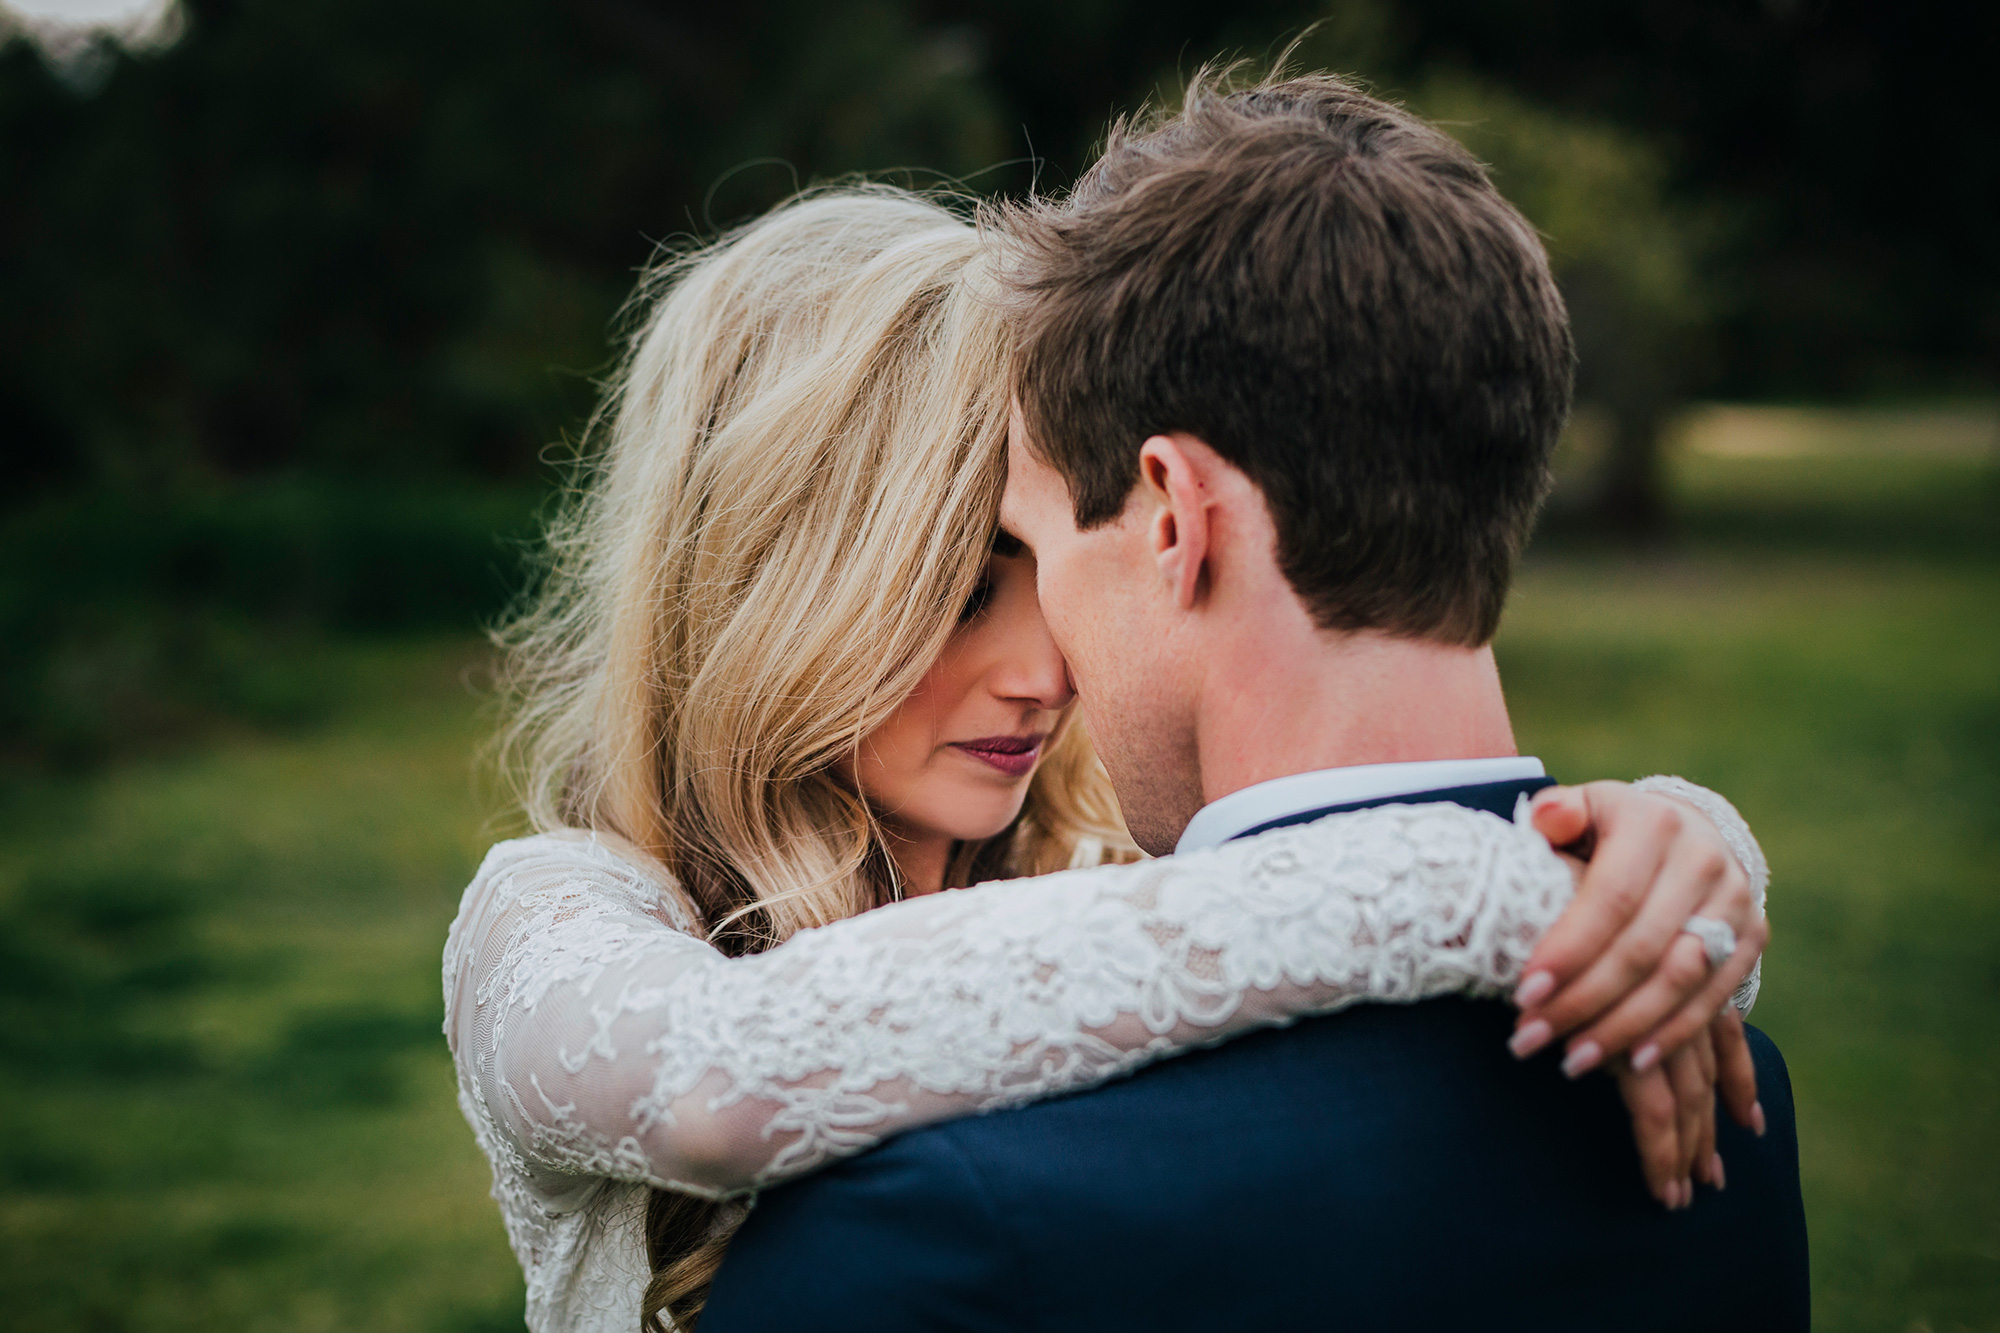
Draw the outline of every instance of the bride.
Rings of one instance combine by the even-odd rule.
[[[995,536],[1006,430],[1005,330],[984,290],[981,239],[954,213],[893,189],[818,192],[656,270],[640,288],[650,310],[596,425],[604,441],[587,484],[550,533],[550,566],[536,605],[505,633],[514,706],[505,744],[535,835],[495,846],[466,892],[443,955],[447,1024],[463,1109],[494,1170],[494,1192],[527,1281],[527,1323],[541,1333],[691,1327],[748,1195],[915,1126],[1078,1089],[1196,1046],[1357,1001],[1506,991],[1571,894],[1571,875],[1533,831],[1445,806],[1421,843],[1393,809],[1334,815],[1325,824],[1353,854],[1291,872],[1290,901],[1326,930],[1230,927],[1256,840],[1166,861],[1142,862],[1072,712],[1068,672],[1039,618],[1030,559]],[[1761,860],[1739,823],[1730,832],[1760,882]],[[1679,1172],[1708,1157],[1683,1142]]]

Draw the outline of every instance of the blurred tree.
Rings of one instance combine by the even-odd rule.
[[[1712,396],[1844,398],[2000,391],[2000,152],[2000,104],[1978,95],[2000,41],[2000,7],[1938,4],[1884,5],[1858,0],[1698,0],[1620,5],[1581,0],[1244,0],[1229,6],[1126,0],[938,0],[932,11],[973,21],[992,36],[991,74],[1009,122],[1027,126],[1056,183],[1076,167],[1105,117],[1161,78],[1225,50],[1264,57],[1316,19],[1326,22],[1302,52],[1308,65],[1365,72],[1383,87],[1419,94],[1432,70],[1458,70],[1537,108],[1626,136],[1657,162],[1657,187],[1668,206],[1699,221],[1697,253],[1705,282],[1702,354],[1684,364],[1686,391]]]
[[[1710,395],[1822,397],[2000,390],[2000,178],[2000,105],[1981,93],[2000,45],[2000,7],[1963,4],[1881,4],[1863,0],[1677,0],[1673,3],[1606,4],[1585,0],[1399,0],[1395,11],[1412,67],[1453,66],[1478,72],[1536,103],[1624,126],[1667,150],[1669,192],[1729,217],[1728,235],[1705,258],[1717,301],[1699,391]]]
[[[0,32],[0,445],[14,502],[60,480],[147,489],[166,479],[268,472],[525,474],[589,401],[611,318],[657,239],[746,216],[804,179],[902,166],[969,177],[978,189],[1058,187],[1083,164],[1107,117],[1219,51],[1264,55],[1318,18],[1305,62],[1356,70],[1458,119],[1551,239],[1587,339],[1586,391],[1619,404],[1633,440],[1673,395],[1992,389],[2000,372],[2000,234],[1989,222],[2000,176],[1989,107],[1973,98],[1995,15],[1831,0],[1685,0],[1675,5],[1603,6],[1576,0],[1149,0],[748,0],[724,8],[667,0],[439,0],[414,8],[372,0],[186,0],[185,36],[164,51],[98,53],[90,78],[56,78],[28,41]],[[1642,519],[1637,480],[1622,505]]]
[[[610,319],[657,240],[766,206],[799,179],[907,163],[965,172],[1004,156],[1007,144],[963,47],[914,26],[898,6],[754,3],[704,14],[614,0],[555,7],[522,0],[440,0],[414,9],[377,0],[191,0],[187,36],[166,52],[124,55],[95,94],[63,82],[20,40],[0,50],[0,414],[12,475],[28,483],[60,477],[142,487],[179,477],[302,468],[361,476],[447,469],[519,474],[587,405]],[[723,181],[740,162],[776,155],[792,167]]]
[[[1703,351],[1717,306],[1702,277],[1712,248],[1713,226],[1669,195],[1666,156],[1637,136],[1612,124],[1547,110],[1464,73],[1439,72],[1423,82],[1413,101],[1492,166],[1497,185],[1542,232],[1571,314],[1578,350],[1578,402],[1598,406],[1610,419],[1608,446],[1578,507],[1610,534],[1643,537],[1660,532],[1667,518],[1660,435],[1668,417],[1703,373]]]

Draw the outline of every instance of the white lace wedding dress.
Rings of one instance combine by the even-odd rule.
[[[527,1281],[527,1324],[538,1333],[634,1333],[647,1270],[642,1223],[651,1185],[725,1198],[803,1173],[902,1129],[1082,1088],[1154,1060],[1250,1030],[1364,1001],[1409,1001],[1448,993],[1503,994],[1571,895],[1570,873],[1531,829],[1453,805],[1366,809],[1164,860],[1092,868],[926,896],[801,934],[765,954],[731,960],[704,942],[678,890],[601,840],[582,833],[551,833],[496,845],[467,890],[444,951],[445,1031],[455,1056],[461,1106],[494,1170],[494,1193]],[[1762,896],[1767,871],[1746,826],[1722,798],[1673,779],[1647,782],[1697,802],[1724,831]],[[1755,978],[1738,996],[1747,1011]]]

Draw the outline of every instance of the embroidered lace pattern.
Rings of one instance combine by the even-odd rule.
[[[632,1333],[647,1272],[642,1223],[649,1186],[727,1198],[803,1173],[910,1127],[1073,1090],[1196,1046],[1366,1000],[1406,1002],[1447,993],[1503,994],[1572,893],[1569,873],[1532,830],[1453,805],[1367,809],[1165,860],[1084,869],[927,896],[800,934],[767,954],[731,960],[705,943],[678,892],[585,833],[545,834],[495,846],[467,891],[444,951],[445,1029],[457,1062],[460,1104],[494,1169],[494,1194],[527,1279],[527,1321],[537,1333]]]

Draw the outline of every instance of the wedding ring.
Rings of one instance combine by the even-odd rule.
[[[1684,932],[1694,935],[1703,945],[1711,969],[1719,967],[1733,955],[1737,947],[1737,938],[1733,929],[1725,922],[1699,915],[1689,917],[1683,928]]]

